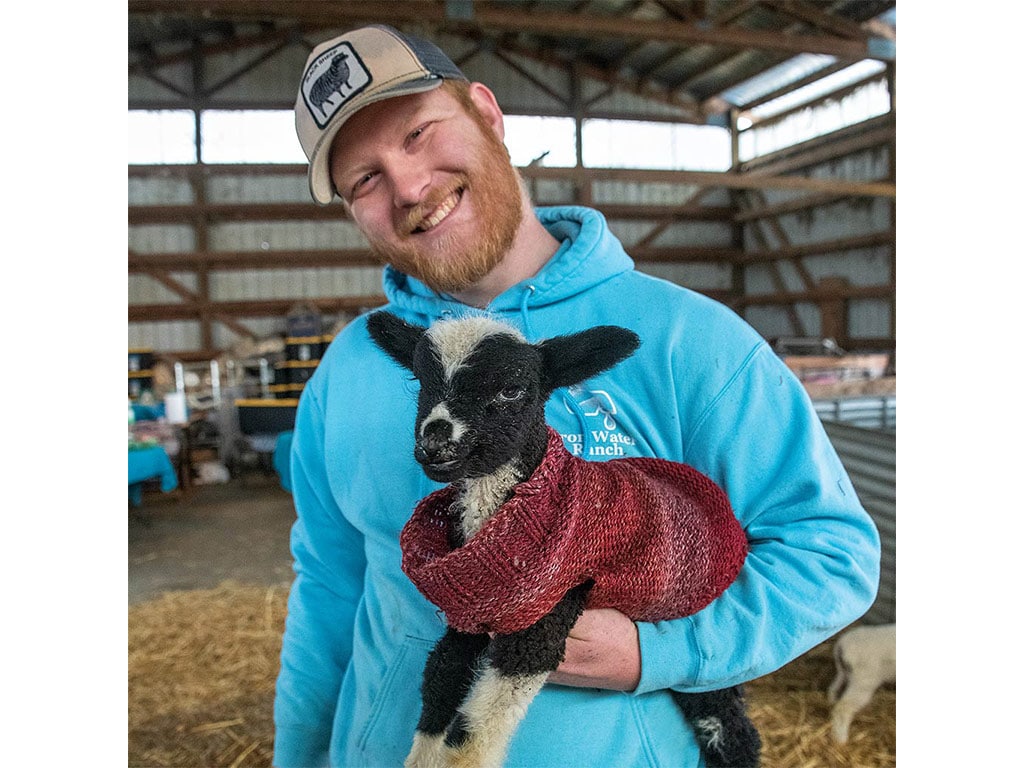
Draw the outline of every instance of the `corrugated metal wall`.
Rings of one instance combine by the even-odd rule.
[[[859,499],[877,526],[881,540],[881,570],[879,591],[876,600],[863,619],[865,623],[874,624],[896,622],[896,432],[869,429],[838,421],[823,421],[824,427],[849,475]]]
[[[210,278],[210,299],[215,302],[257,298],[367,295],[380,292],[378,268],[318,270],[284,268],[270,271],[218,271]],[[362,248],[366,243],[350,221],[217,223],[208,226],[206,248],[213,250],[281,250]],[[563,70],[511,55],[518,67],[551,90],[550,94],[487,51],[479,51],[460,63],[470,77],[490,84],[508,113],[562,110],[571,98],[570,83]],[[887,200],[844,200],[815,212],[795,214],[780,219],[781,228],[793,244],[831,239],[891,227]],[[305,48],[292,45],[211,96],[210,107],[238,98],[279,105],[294,98],[295,80],[305,58]],[[212,175],[205,180],[204,196],[208,203],[257,202],[309,202],[305,177],[295,175],[235,176]],[[887,283],[890,271],[889,248],[803,258],[806,271],[816,279],[822,275],[844,276],[855,285]],[[688,185],[641,184],[612,181],[595,183],[590,190],[596,207],[606,203],[685,204],[698,189]],[[732,290],[734,277],[731,263],[638,264],[641,270],[699,291]],[[139,322],[129,326],[129,344],[158,350],[195,350],[201,346],[198,322]],[[184,252],[196,250],[195,233],[189,225],[134,225],[129,228],[129,248],[137,253]],[[729,222],[691,222],[668,227],[650,245],[720,248],[733,246],[733,231]],[[129,179],[129,205],[187,204],[194,201],[188,181],[153,177]],[[850,335],[881,338],[890,334],[889,302],[867,299],[850,303]],[[883,177],[889,161],[884,152],[863,153],[812,170],[813,175],[832,175],[843,178]],[[743,310],[744,317],[765,337],[795,335],[785,307],[753,305]],[[129,275],[129,305],[172,303],[178,299],[164,286],[143,274]],[[530,184],[538,204],[572,203],[573,187],[566,182],[541,181]],[[252,53],[226,52],[207,61],[207,77],[212,83],[243,66]],[[651,232],[653,222],[609,221],[610,228],[628,248]],[[761,264],[746,268],[746,292],[753,294],[778,292],[771,275]],[[634,108],[650,113],[655,107],[639,97],[617,94],[606,97],[607,105],[625,113]],[[134,99],[156,94],[163,89],[145,77],[129,76],[129,93]],[[246,318],[243,323],[254,332],[266,334],[281,332],[284,320]],[[161,77],[187,91],[192,87],[188,67],[161,69]],[[820,329],[817,306],[809,303],[796,308],[810,336]],[[472,52],[471,44],[456,37],[438,40],[457,59]],[[788,263],[779,262],[779,271],[788,290],[802,290],[801,278]],[[214,331],[217,346],[232,346],[236,333],[218,324]],[[704,205],[730,205],[730,194],[719,190],[701,199]],[[581,88],[586,95],[605,91],[605,86],[585,79]],[[188,290],[196,290],[192,276],[174,275]],[[323,29],[311,43],[331,36],[332,31]],[[780,193],[766,192],[766,203],[776,202]]]

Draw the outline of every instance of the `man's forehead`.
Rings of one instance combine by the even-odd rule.
[[[431,116],[431,113],[439,111],[446,113],[457,106],[457,102],[443,86],[427,92],[394,97],[367,105],[348,120],[339,130],[331,145],[330,166],[332,170],[343,171],[359,162],[367,147],[393,140],[404,140],[405,133],[419,121]]]

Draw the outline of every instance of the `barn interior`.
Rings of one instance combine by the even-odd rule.
[[[707,295],[733,309],[766,339],[804,385],[882,539],[882,578],[878,597],[862,623],[895,623],[896,187],[896,2],[888,0],[400,0],[387,2],[128,0],[127,11],[129,141],[128,192],[129,525],[129,765],[270,766],[273,749],[272,699],[291,568],[288,535],[294,518],[288,459],[298,399],[332,339],[356,316],[384,305],[379,262],[341,205],[318,206],[311,200],[292,116],[299,74],[316,43],[364,23],[384,23],[437,43],[471,79],[488,84],[505,112],[510,153],[536,205],[585,205],[601,211],[639,270]],[[825,690],[834,671],[827,643],[775,674],[751,684],[753,711],[766,743],[764,766],[895,766],[895,687],[884,687],[855,721],[848,745],[832,743]]]

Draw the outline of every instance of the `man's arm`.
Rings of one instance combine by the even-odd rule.
[[[326,765],[333,720],[342,678],[352,652],[352,630],[356,606],[362,593],[365,558],[361,535],[341,516],[328,485],[324,449],[323,410],[311,380],[298,407],[291,459],[293,492],[298,518],[292,529],[291,542],[296,577],[291,590],[274,705],[275,737],[274,765],[279,768]]]
[[[749,539],[750,551],[739,577],[718,599],[692,617],[655,623],[631,622],[616,611],[586,611],[568,643],[565,662],[551,678],[552,682],[643,693],[669,687],[683,691],[719,689],[770,673],[848,625],[870,608],[878,586],[879,542],[876,527],[863,509],[801,385],[767,346],[760,346],[692,431],[687,444],[686,461],[712,477],[724,487]]]

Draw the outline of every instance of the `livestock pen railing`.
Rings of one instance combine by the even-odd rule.
[[[888,429],[871,429],[839,421],[823,419],[824,427],[848,474],[860,501],[877,526],[881,541],[881,566],[879,591],[876,600],[864,617],[865,623],[875,624],[895,622],[896,608],[896,440],[894,424]],[[875,415],[885,419],[885,410]]]
[[[823,422],[833,422],[846,423],[861,427],[886,431],[896,431],[896,394],[878,395],[817,399],[813,400],[814,408]]]

